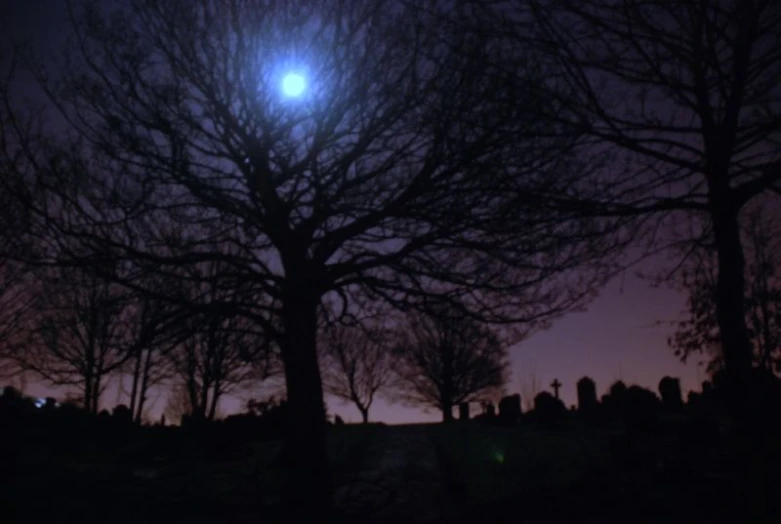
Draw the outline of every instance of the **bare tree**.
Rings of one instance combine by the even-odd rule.
[[[130,372],[131,384],[128,394],[130,398],[129,408],[136,423],[140,424],[143,418],[149,391],[153,387],[161,384],[171,377],[172,373],[170,362],[166,355],[172,348],[180,336],[180,324],[186,317],[187,313],[158,298],[154,298],[139,293],[130,308],[128,343],[129,358],[126,372]]]
[[[359,295],[403,309],[421,308],[432,295],[461,305],[467,317],[495,323],[518,323],[526,332],[587,301],[610,268],[600,256],[618,244],[602,235],[613,227],[600,219],[573,220],[573,210],[548,204],[541,195],[566,193],[590,166],[576,162],[568,153],[573,143],[543,117],[542,68],[531,58],[508,74],[485,58],[523,54],[492,40],[476,38],[434,17],[450,11],[450,2],[429,2],[430,11],[402,2],[317,2],[128,0],[105,16],[92,4],[74,14],[75,42],[55,72],[35,71],[67,131],[43,137],[26,131],[16,106],[6,97],[5,106],[12,117],[7,128],[26,144],[27,163],[43,196],[30,202],[36,222],[50,239],[77,238],[77,245],[59,255],[83,265],[107,247],[151,271],[167,272],[208,261],[225,263],[217,287],[248,286],[255,289],[224,306],[257,324],[281,345],[290,414],[288,444],[291,448],[290,510],[318,518],[330,505],[322,384],[317,354],[318,309],[325,298],[345,307]],[[280,87],[286,71],[301,73],[308,85],[298,98],[286,97]],[[171,225],[180,226],[174,238],[161,231]],[[140,288],[144,285],[125,275],[123,284]]]
[[[411,320],[406,337],[403,333],[396,354],[395,374],[397,382],[395,386],[398,398],[413,405],[428,406],[441,410],[445,422],[453,421],[453,407],[465,402],[477,402],[489,396],[495,396],[505,385],[509,369],[506,349],[494,332],[451,307],[437,307],[431,315]]]
[[[583,155],[609,160],[604,170],[588,182],[573,188],[576,204],[586,212],[637,216],[643,241],[656,249],[672,243],[691,246],[711,235],[717,260],[716,311],[734,418],[740,423],[746,413],[752,350],[745,318],[745,262],[738,218],[747,204],[762,194],[781,193],[781,112],[779,108],[781,64],[781,7],[773,1],[701,1],[531,0],[514,4],[482,27],[505,35],[514,43],[536,48],[560,71],[548,83],[561,94],[552,96],[550,118],[555,118],[581,137]],[[681,225],[698,225],[689,239],[677,237]]]
[[[636,0],[533,0],[503,4],[503,8],[489,15],[495,23],[481,23],[482,30],[505,34],[509,42],[537,49],[559,71],[547,83],[560,94],[552,97],[548,118],[555,118],[581,138],[583,157],[605,164],[605,169],[560,197],[586,213],[635,216],[640,247],[656,250],[672,246],[689,253],[710,237],[717,261],[715,295],[716,317],[733,430],[737,486],[740,500],[754,500],[743,508],[756,515],[741,515],[742,519],[761,518],[765,489],[757,485],[765,459],[750,456],[759,450],[751,436],[759,422],[752,407],[752,344],[746,318],[745,256],[739,221],[747,205],[762,195],[781,195],[781,84],[777,81],[781,73],[781,5],[771,0],[685,0],[676,2]]]
[[[189,414],[198,420],[213,420],[217,411],[220,399],[225,395],[257,383],[271,374],[273,370],[273,356],[267,337],[249,320],[229,311],[220,311],[216,308],[208,312],[189,315],[186,319],[180,320],[179,339],[175,348],[165,354],[172,365],[174,380],[187,391],[189,403]],[[204,304],[227,304],[237,294],[238,288],[222,289],[218,278],[224,266],[216,262],[199,264],[198,270],[190,274],[198,278],[189,284],[187,290],[193,303]]]
[[[746,253],[746,321],[753,350],[753,365],[770,372],[781,372],[781,282],[778,275],[781,270],[781,234],[771,213],[768,217],[767,209],[754,209],[747,216],[741,229]],[[691,257],[675,286],[688,294],[686,317],[676,324],[676,333],[668,340],[676,355],[685,361],[695,354],[707,353],[708,371],[712,373],[723,371],[724,364],[718,327],[716,304],[717,274],[717,258],[713,250],[704,249]]]
[[[326,392],[342,400],[353,403],[361,414],[363,423],[369,423],[369,411],[377,395],[389,384],[392,373],[393,358],[391,353],[392,345],[391,334],[389,330],[376,327],[334,325],[326,330],[321,339],[321,345],[324,388]]]
[[[12,375],[21,371],[13,362],[13,355],[24,342],[24,320],[29,313],[34,301],[34,290],[30,285],[31,279],[27,273],[11,262],[0,259],[0,377]]]
[[[89,274],[75,270],[60,269],[47,271],[43,276],[42,290],[26,323],[27,335],[25,344],[14,351],[12,357],[16,365],[39,376],[51,384],[57,386],[77,386],[80,391],[80,400],[85,410],[94,414],[98,412],[100,398],[107,385],[107,379],[124,365],[127,359],[126,342],[126,316],[128,303],[127,298],[115,285]]]
[[[167,354],[172,363],[174,379],[187,392],[189,405],[188,414],[198,420],[213,420],[217,411],[220,399],[225,395],[262,380],[262,375],[245,359],[242,346],[247,336],[239,325],[240,317],[225,318],[216,315],[202,316],[193,316],[187,325],[192,329],[192,335],[184,340]]]
[[[0,377],[11,375],[20,372],[10,358],[15,349],[22,341],[23,328],[22,323],[34,301],[35,291],[30,268],[14,259],[13,254],[24,250],[29,230],[28,208],[18,196],[25,193],[23,174],[15,167],[15,163],[22,154],[11,155],[13,149],[10,136],[5,125],[0,125],[0,169]],[[5,124],[6,113],[0,109],[0,123]],[[0,55],[0,63],[6,58]]]

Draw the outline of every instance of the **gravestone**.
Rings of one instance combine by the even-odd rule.
[[[693,390],[688,392],[687,397],[687,404],[691,406],[697,404],[700,400],[702,396],[701,394]]]
[[[112,412],[110,424],[111,425],[106,428],[111,430],[112,435],[110,438],[113,442],[118,443],[127,438],[130,434],[129,430],[133,425],[133,415],[130,409],[125,404],[121,404],[114,407]]]
[[[534,410],[532,414],[533,420],[542,426],[549,427],[555,427],[560,425],[567,420],[568,410],[562,401],[545,390],[534,397]]]
[[[99,411],[95,419],[100,428],[111,429],[113,420],[111,414],[107,409],[102,409],[104,410]]]
[[[554,380],[551,385],[552,389],[554,390],[554,394],[556,399],[559,399],[559,391],[562,386],[558,379],[554,379]]]
[[[608,420],[616,420],[622,418],[625,409],[627,388],[625,384],[621,381],[616,381],[610,388],[608,393],[602,397],[602,411]]]
[[[123,404],[121,404],[114,407],[112,417],[114,421],[120,424],[127,425],[132,424],[133,420],[132,413],[128,407]]]
[[[576,386],[577,390],[578,406],[579,411],[588,414],[593,413],[598,406],[596,387],[594,380],[588,377],[583,377],[578,381]]]
[[[683,405],[682,393],[679,379],[666,376],[659,382],[658,388],[664,409],[670,411],[677,411],[681,409]]]
[[[3,388],[2,396],[3,400],[8,402],[21,400],[23,395],[22,396],[21,392],[12,386],[8,385]]]
[[[463,421],[469,420],[470,416],[469,403],[465,402],[459,405],[459,420],[465,420]]]
[[[499,417],[503,422],[512,423],[518,421],[521,417],[522,413],[521,404],[521,398],[519,394],[514,394],[502,398],[499,403]]]

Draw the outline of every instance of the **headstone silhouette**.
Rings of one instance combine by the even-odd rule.
[[[21,392],[12,386],[8,385],[3,388],[3,392],[2,396],[6,401],[17,400],[21,400],[22,396]]]
[[[558,379],[553,379],[555,380],[551,383],[551,387],[552,387],[554,391],[554,395],[556,399],[559,399],[559,391],[562,385],[559,381]]]
[[[499,417],[505,422],[515,422],[519,420],[522,414],[521,405],[521,398],[519,394],[514,394],[502,398],[499,403]]]
[[[121,404],[114,407],[112,415],[113,420],[120,424],[128,425],[133,423],[133,419],[132,414],[129,408],[125,404]]]
[[[557,426],[565,421],[568,414],[568,410],[561,400],[556,398],[547,391],[543,391],[534,397],[534,406],[533,419],[539,424],[550,427]]]
[[[582,377],[577,383],[576,388],[577,386],[578,410],[584,413],[593,413],[596,409],[598,405],[596,386],[595,381],[588,377]]]
[[[608,419],[619,419],[623,417],[627,400],[627,386],[621,381],[616,381],[610,388],[608,393],[602,397],[602,410]]]
[[[109,411],[105,409],[102,410],[97,413],[97,419],[101,424],[105,424],[110,423],[112,419],[111,415]]]
[[[468,402],[464,402],[459,405],[459,420],[469,420],[470,416],[469,404]]]
[[[656,427],[661,406],[660,400],[652,391],[636,385],[633,385],[626,390],[623,408],[622,417],[628,428],[634,430],[643,430],[647,431]]]
[[[683,401],[680,383],[679,379],[666,376],[659,382],[658,388],[661,398],[663,407],[667,410],[672,411],[676,411],[683,407]]]

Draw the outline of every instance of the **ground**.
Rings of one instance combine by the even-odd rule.
[[[695,453],[683,452],[677,443],[665,436],[627,438],[623,431],[606,429],[543,430],[532,427],[507,428],[457,424],[453,425],[349,426],[333,427],[328,439],[336,484],[336,506],[345,519],[361,522],[456,521],[466,522],[519,521],[530,523],[599,522],[713,522],[719,515],[719,502],[730,489],[717,449],[702,447]],[[79,516],[81,522],[262,522],[265,509],[277,501],[280,473],[276,460],[281,444],[277,442],[257,442],[238,451],[212,450],[202,443],[174,443],[156,459],[143,450],[134,453],[133,442],[124,444],[122,454],[104,447],[65,454],[28,443],[17,459],[13,481],[3,490],[17,522],[55,522]]]

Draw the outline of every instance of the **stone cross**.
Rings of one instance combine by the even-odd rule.
[[[551,386],[554,390],[556,400],[557,399],[559,399],[559,389],[560,389],[562,385],[558,380],[559,379],[554,379],[554,380],[551,385]]]

